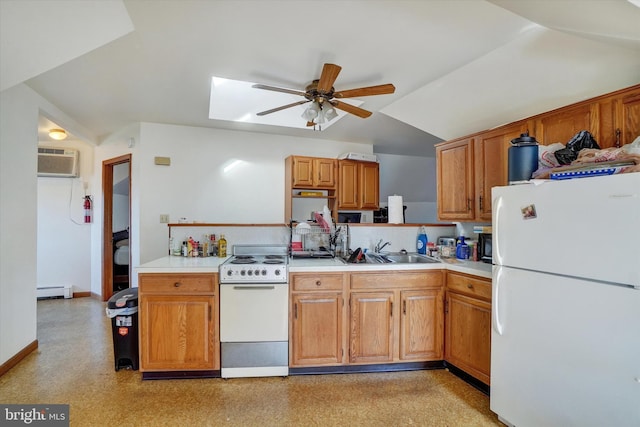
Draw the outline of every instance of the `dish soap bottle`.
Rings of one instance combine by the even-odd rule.
[[[416,247],[417,247],[417,252],[420,254],[426,254],[428,240],[425,228],[422,225],[420,234],[418,235]]]
[[[220,237],[218,241],[218,257],[226,257],[227,255],[227,242],[224,236],[224,234],[220,234]]]
[[[456,258],[464,260],[469,259],[469,247],[465,242],[465,238],[464,236],[460,236],[460,240],[456,248]]]

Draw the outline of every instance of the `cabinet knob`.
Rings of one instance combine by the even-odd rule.
[[[468,283],[467,286],[468,289],[473,289],[473,285],[470,283]]]
[[[182,284],[180,282],[176,282],[175,284],[174,282],[174,287],[180,287]]]
[[[315,282],[316,286],[321,286],[321,282],[322,281],[318,280]]]

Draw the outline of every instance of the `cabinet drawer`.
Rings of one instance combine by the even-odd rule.
[[[377,272],[355,273],[351,274],[351,289],[369,289],[382,288],[386,289],[403,288],[416,288],[439,287],[443,285],[443,272],[439,271],[401,272],[393,271]]]
[[[292,287],[293,291],[330,290],[342,290],[343,284],[343,274],[312,274],[308,275],[300,274],[291,275]]]
[[[447,288],[450,290],[455,291],[491,301],[492,291],[491,281],[478,278],[474,278],[466,275],[448,272],[447,277]]]
[[[179,274],[158,274],[144,273],[139,275],[139,287],[140,292],[155,293],[211,293],[215,292],[216,274],[195,274],[191,273]]]

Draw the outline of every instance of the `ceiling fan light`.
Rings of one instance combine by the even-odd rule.
[[[49,137],[50,137],[55,140],[63,140],[67,138],[67,135],[65,130],[61,129],[51,129],[49,132]]]
[[[303,112],[302,117],[309,122],[314,121],[315,118],[319,116],[320,109],[319,105],[315,102],[314,102]]]
[[[325,117],[327,121],[330,121],[337,117],[338,115],[334,108],[333,107],[329,105],[327,108],[323,109],[324,113],[324,117]]]

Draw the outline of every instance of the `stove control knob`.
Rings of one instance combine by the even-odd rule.
[[[274,273],[275,273],[276,276],[279,276],[281,273],[282,272],[278,269],[276,269]]]
[[[243,276],[245,276],[246,273],[245,270],[241,270],[241,273],[239,273]]]
[[[228,270],[227,272],[227,276],[232,276],[233,272],[232,270]]]
[[[255,276],[259,276],[260,275],[260,271],[261,270],[257,269],[255,271]]]
[[[248,270],[247,273],[250,277],[251,276],[253,272],[251,271],[253,270]]]
[[[261,273],[263,275],[261,276],[266,276],[267,274],[267,273],[266,269],[263,269]]]

